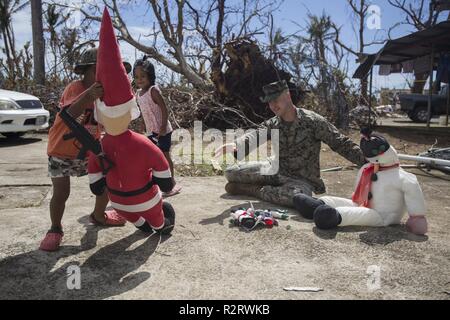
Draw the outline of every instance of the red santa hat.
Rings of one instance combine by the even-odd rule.
[[[102,20],[100,32],[100,40],[97,57],[96,80],[102,84],[104,91],[103,101],[99,100],[96,101],[96,111],[110,118],[119,118],[131,110],[132,120],[139,118],[140,112],[136,102],[126,70],[123,64],[117,39],[114,30],[111,18],[106,7],[105,7]]]

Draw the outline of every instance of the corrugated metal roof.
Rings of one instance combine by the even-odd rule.
[[[416,32],[401,38],[387,41],[385,45],[377,54],[369,55],[364,62],[360,64],[353,77],[353,78],[362,79],[367,77],[373,65],[396,64],[426,56],[431,54],[433,43],[435,46],[435,52],[450,52],[450,21],[445,21],[425,30]]]

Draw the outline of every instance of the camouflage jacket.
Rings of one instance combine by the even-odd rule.
[[[325,193],[326,189],[323,181],[320,175],[320,160],[321,142],[326,143],[331,149],[350,161],[355,164],[362,165],[366,162],[364,157],[359,147],[347,137],[339,132],[337,128],[329,122],[323,117],[314,112],[304,109],[297,108],[298,119],[292,123],[284,122],[280,117],[275,117],[263,123],[261,127],[268,130],[268,139],[272,139],[272,146],[274,143],[271,133],[271,129],[278,129],[279,143],[278,160],[279,158],[279,175],[306,180],[314,187],[314,192],[317,194]],[[237,139],[236,141],[238,153],[241,154],[241,148],[245,147],[244,155],[248,155],[259,143],[250,143],[258,139],[258,135],[257,131],[252,131]]]

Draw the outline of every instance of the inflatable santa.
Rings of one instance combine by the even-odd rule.
[[[105,7],[101,25],[99,46],[97,60],[97,81],[102,84],[104,91],[103,99],[95,102],[95,118],[105,129],[106,133],[101,142],[103,153],[100,158],[90,154],[88,170],[91,189],[94,194],[101,194],[107,188],[112,207],[127,220],[143,231],[148,232],[156,231],[166,234],[172,231],[175,221],[175,211],[169,203],[163,203],[161,191],[166,192],[172,190],[173,186],[169,165],[162,152],[147,138],[128,129],[130,121],[138,118],[140,114],[121,56],[109,13]],[[104,159],[108,160],[108,167],[104,164]]]
[[[304,218],[313,219],[318,229],[330,229],[340,226],[359,226],[382,227],[400,223],[405,213],[408,212],[409,218],[406,224],[408,231],[416,234],[423,235],[427,232],[427,221],[425,217],[426,208],[422,191],[415,175],[407,172],[400,168],[396,150],[380,135],[371,134],[371,130],[363,130],[360,146],[366,158],[369,162],[361,168],[358,174],[356,188],[351,199],[340,198],[328,196],[317,199],[304,195],[298,195],[294,197],[294,205]]]

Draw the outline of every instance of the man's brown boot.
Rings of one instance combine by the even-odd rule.
[[[261,194],[261,190],[262,186],[258,185],[249,184],[235,183],[228,183],[225,187],[226,192],[231,195],[242,195],[251,196],[256,198],[260,198]]]

